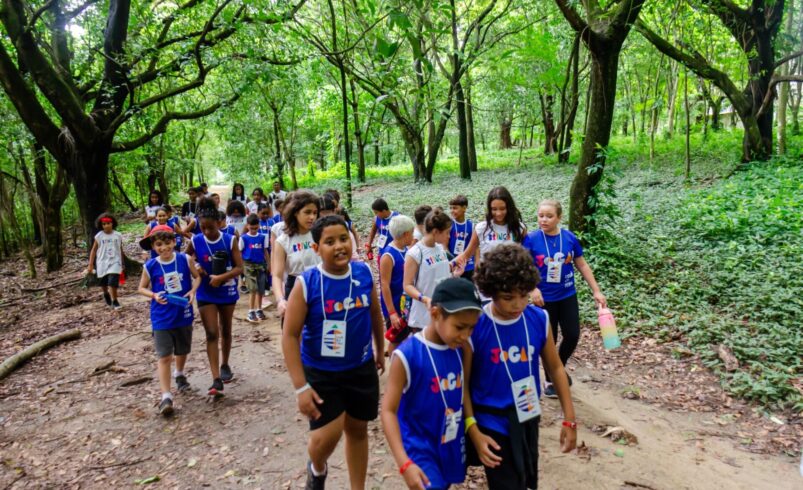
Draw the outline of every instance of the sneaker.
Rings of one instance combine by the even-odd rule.
[[[547,383],[544,389],[543,393],[545,397],[550,398],[557,398],[557,395],[554,387],[552,383]]]
[[[109,293],[103,293],[104,299],[107,305],[108,306],[112,306],[112,301],[111,297]]]
[[[305,486],[305,490],[325,490],[325,482],[327,475],[326,473],[320,476],[315,476],[312,472],[312,465],[311,461],[308,461],[307,466],[307,478]]]
[[[176,387],[177,385],[177,392],[182,393],[186,391],[190,388],[190,385],[187,380],[186,376],[182,375],[179,375],[175,377]]]
[[[251,323],[255,323],[259,321],[259,319],[256,312],[254,311],[249,311],[247,315],[247,321]]]
[[[213,382],[211,387],[209,388],[208,393],[209,396],[220,397],[224,396],[223,389],[224,391],[224,386],[223,382],[220,378],[216,378]]]
[[[240,292],[244,294],[249,292],[248,289],[248,288],[245,284],[241,284],[240,288]]]
[[[264,321],[267,319],[265,314],[263,310],[258,310],[254,313],[256,313],[256,316],[259,321]]]
[[[227,383],[231,382],[234,377],[230,367],[227,363],[220,366],[220,378],[223,383]]]
[[[114,299],[112,303],[112,306],[114,310],[120,310],[122,307],[118,300]]]
[[[159,413],[164,417],[168,417],[172,415],[174,411],[173,406],[173,402],[171,398],[164,398],[159,405]]]

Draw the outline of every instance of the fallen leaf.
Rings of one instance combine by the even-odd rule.
[[[150,477],[139,480],[135,480],[135,483],[139,485],[144,485],[157,482],[160,481],[160,477],[157,475],[155,475]]]
[[[188,468],[192,468],[193,467],[197,464],[197,460],[194,458],[192,458],[188,461],[187,466]]]
[[[636,436],[619,426],[613,427],[608,427],[606,431],[600,437],[610,437],[613,441],[617,442],[623,440],[625,444],[630,445],[634,445],[638,444],[638,440]]]

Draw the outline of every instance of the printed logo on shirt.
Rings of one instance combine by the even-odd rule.
[[[439,389],[445,392],[461,388],[463,383],[462,373],[458,374],[452,373],[450,373],[442,377],[433,376],[431,379],[431,383],[430,388],[433,393],[438,393]]]
[[[531,412],[534,407],[530,402],[532,398],[534,389],[527,383],[522,385],[519,389],[516,396],[516,404],[518,409],[524,412]]]
[[[160,285],[164,286],[165,282],[165,276],[163,275],[158,278],[158,280]],[[184,274],[180,272],[176,273],[178,274],[179,281],[183,282],[184,278],[183,275]]]
[[[519,347],[514,345],[505,350],[498,348],[491,348],[491,362],[494,364],[499,364],[501,360],[512,363],[527,362],[531,359],[535,352],[535,347],[531,345],[529,348],[529,356],[524,346]]]
[[[325,300],[325,313],[328,314],[344,311],[352,309],[370,307],[370,301],[368,295],[362,294],[355,299],[350,297],[344,298],[342,302],[333,300]]]
[[[336,352],[342,349],[345,343],[345,333],[340,327],[334,326],[329,329],[323,333],[323,342],[327,349]]]
[[[445,262],[449,259],[444,255],[446,254],[436,254],[438,255],[431,256],[426,258],[425,261],[426,264],[431,266],[438,263]]]
[[[300,252],[312,249],[312,243],[313,242],[309,241],[307,242],[297,243],[293,244],[292,249],[292,253]]]
[[[540,254],[535,256],[537,266],[542,267],[548,264],[552,261],[563,261],[563,264],[566,265],[570,264],[573,260],[573,255],[571,252],[565,255],[560,252],[556,252],[554,258],[548,259],[545,254]]]
[[[470,237],[468,231],[455,231],[453,234],[454,239],[457,240],[468,240]]]
[[[250,249],[262,249],[263,247],[263,243],[259,242],[255,242],[257,243],[251,243],[248,245]]]
[[[494,231],[490,231],[486,233],[487,241],[506,241],[511,240],[511,236],[509,232],[499,233]]]

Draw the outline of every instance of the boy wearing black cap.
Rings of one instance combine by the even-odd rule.
[[[400,472],[409,488],[447,488],[451,485],[463,482],[465,475],[465,444],[463,415],[463,376],[462,347],[467,344],[482,309],[479,295],[471,282],[461,278],[448,278],[437,285],[431,299],[430,324],[393,352],[389,376],[382,405],[381,416],[384,432]]]

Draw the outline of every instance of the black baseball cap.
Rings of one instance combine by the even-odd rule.
[[[482,311],[482,305],[479,294],[476,289],[473,283],[463,278],[449,278],[437,284],[431,299],[431,303],[440,307],[448,313],[454,313],[465,310],[473,309],[478,311]]]

